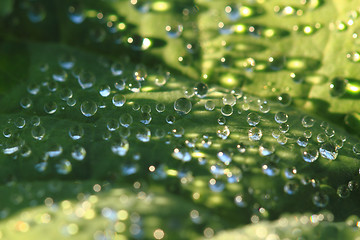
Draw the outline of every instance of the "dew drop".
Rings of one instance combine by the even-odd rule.
[[[186,98],[182,97],[182,98],[177,99],[174,104],[174,108],[177,113],[182,114],[187,114],[191,111],[192,107],[192,105],[191,101]]]
[[[258,141],[262,138],[263,134],[261,129],[256,127],[252,127],[254,128],[249,129],[248,134],[249,140],[252,141]]]
[[[113,105],[117,107],[121,107],[125,104],[126,100],[126,97],[124,95],[120,94],[115,94],[112,99],[112,101]]]
[[[358,144],[354,144],[352,149],[355,154],[359,156],[360,156],[360,143],[356,143]]]
[[[220,116],[217,121],[218,121],[218,124],[221,125],[225,125],[226,123],[226,118],[224,116]]]
[[[156,106],[156,111],[160,113],[164,112],[165,110],[165,104],[161,103],[158,103]]]
[[[171,38],[176,38],[180,37],[183,31],[183,25],[181,24],[177,24],[172,26],[168,25],[165,28],[167,35]]]
[[[338,155],[338,151],[335,145],[331,142],[327,142],[323,144],[322,144],[319,150],[322,157],[323,157],[330,160],[334,160],[336,159]]]
[[[107,121],[107,129],[110,131],[116,131],[119,127],[119,121],[118,121],[114,119],[111,119]]]
[[[236,148],[238,152],[243,154],[244,153],[246,152],[246,146],[242,143],[238,143],[240,144],[237,144]]]
[[[280,132],[285,133],[289,131],[290,127],[287,123],[283,123],[279,125],[279,128]]]
[[[224,190],[225,186],[225,185],[222,181],[213,179],[212,178],[209,182],[209,187],[211,191],[216,192],[222,192]]]
[[[82,138],[84,134],[84,130],[82,126],[78,125],[73,125],[75,126],[70,127],[69,132],[69,136],[74,140],[78,140]]]
[[[189,162],[191,159],[191,155],[188,150],[184,147],[178,147],[174,148],[172,155],[175,159],[180,160],[182,160],[184,162]]]
[[[125,139],[119,139],[121,140],[114,141],[111,147],[112,152],[117,155],[120,156],[125,156],[129,149],[129,144],[127,140]]]
[[[142,142],[149,142],[151,137],[151,131],[146,127],[140,127],[137,132],[136,134],[136,138]]]
[[[166,118],[166,122],[169,124],[174,124],[176,120],[175,116],[171,115],[168,115]]]
[[[231,116],[233,113],[233,107],[230,105],[227,104],[225,105],[221,108],[221,112],[223,116]]]
[[[23,109],[27,109],[31,107],[33,102],[32,101],[30,98],[26,97],[22,98],[20,101],[20,105]]]
[[[22,117],[18,117],[14,120],[14,124],[17,128],[21,129],[25,127],[26,122],[24,118]]]
[[[259,146],[259,154],[262,156],[268,156],[274,153],[275,149],[273,145],[266,143],[264,143]]]
[[[346,91],[346,87],[348,84],[348,80],[344,78],[338,77],[337,77],[333,79],[330,84],[330,95],[333,97],[340,97],[344,95]]]
[[[29,8],[27,14],[28,17],[30,21],[34,23],[38,23],[44,20],[46,16],[46,11],[44,7],[41,3],[37,2],[30,2]]]
[[[31,131],[32,137],[37,140],[42,140],[44,138],[45,134],[45,128],[40,125],[36,126],[34,126]]]
[[[315,161],[317,160],[319,156],[319,152],[318,151],[315,147],[311,146],[309,146],[303,149],[302,150],[302,156],[304,160],[305,161],[310,163]]]
[[[285,106],[289,106],[291,104],[292,100],[291,96],[287,93],[284,93],[280,94],[277,98],[278,102],[282,105]]]
[[[316,192],[313,196],[312,201],[314,205],[318,207],[323,208],[327,206],[329,201],[329,196],[326,194],[322,192]]]
[[[56,102],[52,101],[45,103],[44,106],[44,111],[48,114],[54,114],[57,110],[57,106]]]
[[[315,119],[313,117],[309,116],[305,116],[303,117],[301,122],[302,122],[303,127],[308,128],[309,128],[313,127],[315,123]]]
[[[232,4],[227,6],[226,5],[225,10],[226,16],[232,21],[236,21],[240,19],[241,17],[240,9],[238,5],[234,4]]]
[[[86,155],[86,149],[79,145],[75,145],[72,149],[71,155],[73,159],[78,160],[76,161],[81,161],[85,159]]]
[[[84,20],[86,16],[85,15],[83,9],[81,5],[71,5],[73,6],[69,6],[68,11],[68,16],[71,21],[76,24],[81,24]]]
[[[63,149],[61,145],[57,144],[52,144],[54,145],[51,145],[46,153],[50,158],[56,157],[61,155],[63,153]]]
[[[195,91],[195,95],[200,98],[202,98],[206,97],[206,96],[208,92],[208,88],[207,84],[203,83],[199,83],[197,84],[196,84],[194,89]]]
[[[123,74],[124,70],[124,65],[120,62],[114,62],[111,66],[111,68],[110,69],[113,76],[119,76]]]
[[[59,82],[65,82],[67,78],[67,74],[65,70],[60,68],[57,68],[52,75],[53,80]]]
[[[217,153],[217,155],[218,159],[224,163],[225,165],[229,165],[232,160],[231,153],[227,151],[221,151]]]
[[[229,105],[234,106],[236,103],[236,97],[232,94],[227,94],[223,96],[222,100],[224,105]]]
[[[308,144],[308,138],[304,137],[306,136],[302,136],[297,139],[297,144],[301,147],[306,147]]]
[[[205,109],[209,111],[213,111],[215,108],[215,103],[211,100],[207,100],[205,104]]]
[[[78,82],[82,89],[87,89],[93,87],[94,84],[96,80],[96,78],[94,74],[90,72],[84,71],[82,71],[78,77]]]
[[[73,56],[69,54],[64,54],[59,57],[58,62],[61,67],[65,69],[71,69],[73,68],[75,64],[75,60],[74,56]]]
[[[80,109],[82,114],[87,117],[90,117],[95,115],[98,109],[98,108],[97,104],[93,101],[89,100],[91,101],[85,101],[81,104]]]
[[[226,126],[223,127],[218,129],[217,132],[217,136],[222,139],[227,139],[230,134],[230,131],[228,127]]]
[[[73,93],[71,89],[67,88],[64,88],[60,91],[59,95],[62,100],[66,101],[71,98],[73,97]]]
[[[340,185],[337,189],[337,195],[341,198],[346,198],[350,196],[350,190],[347,185]]]
[[[257,126],[260,122],[260,116],[256,113],[254,112],[252,112],[248,114],[247,117],[247,121],[250,126]]]
[[[109,85],[102,85],[99,89],[99,94],[103,97],[108,97],[110,94],[111,93],[111,89]]]
[[[294,181],[290,181],[286,183],[284,187],[284,192],[290,195],[293,195],[297,193],[299,188],[299,184]]]
[[[279,112],[275,114],[275,121],[280,124],[285,123],[287,122],[288,118],[288,114],[287,114],[283,112]]]
[[[121,125],[126,128],[130,126],[133,122],[133,118],[129,113],[125,113],[121,115],[119,120]]]
[[[66,175],[69,174],[72,170],[72,166],[70,161],[66,159],[61,160],[57,165],[56,163],[55,167],[57,172],[58,173],[62,175]]]

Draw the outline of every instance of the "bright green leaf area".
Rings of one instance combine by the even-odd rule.
[[[353,239],[359,237],[359,156],[358,71],[357,38],[359,14],[356,1],[244,1],[242,5],[226,1],[89,1],[85,2],[61,1],[5,1],[0,3],[0,123],[2,135],[0,139],[0,196],[0,239],[40,239],[45,235],[50,239],[290,239]],[[202,95],[201,86],[208,90]]]

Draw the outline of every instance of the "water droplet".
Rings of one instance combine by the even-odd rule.
[[[70,127],[69,132],[69,136],[74,140],[78,140],[83,137],[84,133],[84,130],[82,126],[78,125],[73,125],[75,126]]]
[[[32,152],[30,147],[26,145],[22,146],[22,147],[20,151],[21,156],[24,157],[28,157],[30,156]]]
[[[338,77],[337,77],[333,79],[330,84],[330,95],[333,97],[340,97],[345,94],[346,90],[346,86],[348,85],[348,80],[344,78]]]
[[[124,65],[120,62],[114,62],[111,66],[111,72],[113,76],[119,76],[123,74],[124,70]]]
[[[133,122],[133,118],[129,113],[125,113],[121,115],[119,120],[121,125],[124,127],[126,127],[126,128],[130,126]]]
[[[356,51],[351,51],[353,52],[348,52],[346,55],[346,57],[349,61],[354,62],[359,62],[360,60],[360,53]]]
[[[299,186],[299,184],[294,181],[290,181],[286,183],[284,187],[284,192],[290,195],[292,195],[298,192]]]
[[[125,156],[129,149],[129,144],[127,140],[125,139],[119,139],[121,140],[114,141],[111,147],[112,152],[117,155],[120,156]]]
[[[243,207],[241,208],[247,207],[247,203],[245,201],[243,196],[241,195],[236,195],[234,199],[235,204],[239,207]]]
[[[329,126],[324,129],[326,135],[330,138],[333,138],[331,137],[335,136],[335,130]]]
[[[225,105],[221,108],[221,112],[223,116],[231,116],[233,113],[233,107],[230,105]]]
[[[350,196],[350,190],[347,185],[340,185],[337,189],[337,195],[341,198],[346,198]]]
[[[100,86],[99,90],[99,94],[103,97],[108,97],[110,95],[111,91],[111,90],[110,86],[105,84],[105,85]]]
[[[301,147],[306,147],[308,144],[308,138],[307,138],[304,136],[300,136],[297,140],[297,144]]]
[[[2,147],[4,148],[2,149],[4,154],[9,155],[13,154],[19,151],[22,146],[23,146],[25,142],[21,139],[17,137],[11,137],[6,140]]]
[[[199,83],[195,85],[195,93],[197,97],[202,98],[206,97],[206,96],[208,92],[208,88],[207,84],[203,83]]]
[[[309,139],[310,138],[312,137],[312,132],[309,130],[305,130],[304,132],[304,136]]]
[[[246,152],[246,147],[243,143],[238,143],[240,144],[237,144],[236,148],[240,154],[241,152],[242,154]]]
[[[67,105],[71,107],[75,106],[77,102],[76,99],[72,98],[68,98],[70,99],[67,99],[66,104],[67,102]]]
[[[302,119],[302,123],[303,127],[308,128],[309,128],[313,127],[315,123],[315,119],[310,116],[304,116]]]
[[[141,88],[141,84],[140,82],[135,80],[136,79],[131,79],[127,81],[127,86],[130,91],[136,93],[140,92]]]
[[[232,94],[227,94],[223,96],[222,100],[224,105],[229,105],[234,106],[236,103],[236,97]]]
[[[72,149],[71,155],[73,159],[78,160],[76,161],[81,161],[85,159],[86,155],[86,149],[79,145],[75,145]]]
[[[59,82],[65,82],[67,78],[67,73],[64,69],[58,68],[57,68],[52,75],[53,80]]]
[[[327,206],[329,201],[329,196],[326,194],[322,192],[316,192],[313,196],[312,200],[314,205],[318,207],[323,208]]]
[[[47,166],[47,162],[42,162],[35,164],[35,165],[34,167],[36,171],[40,172],[44,172],[46,170]]]
[[[292,100],[291,96],[287,93],[284,93],[280,94],[277,98],[278,102],[282,105],[285,106],[289,106],[291,104]]]
[[[298,172],[296,168],[294,167],[290,167],[292,168],[286,168],[284,171],[285,177],[288,179],[293,179],[297,173]]]
[[[151,109],[150,105],[146,104],[147,105],[143,105],[141,108],[141,112],[144,113],[151,113]]]
[[[183,31],[183,25],[181,24],[177,24],[175,25],[171,25],[173,26],[167,25],[165,28],[167,35],[171,38],[176,38],[180,37]]]
[[[64,54],[59,57],[58,62],[61,67],[65,69],[71,69],[73,68],[75,64],[75,60],[74,56],[73,56],[70,54]]]
[[[189,88],[185,90],[184,95],[188,98],[190,98],[194,96],[195,94],[194,88]]]
[[[142,113],[141,115],[140,122],[144,124],[150,124],[150,123],[152,119],[152,117],[150,113]]]
[[[259,146],[259,154],[262,156],[268,156],[274,153],[275,149],[273,145],[266,143],[264,143]]]
[[[268,103],[267,102],[263,102],[263,103],[259,105],[259,108],[260,112],[264,113],[268,113],[270,111],[270,107]]]
[[[238,5],[234,4],[232,4],[225,7],[225,12],[230,21],[236,21],[240,19],[241,17],[240,9]]]
[[[224,116],[220,116],[217,120],[219,125],[225,125],[226,123],[226,118]]]
[[[302,156],[305,161],[310,163],[315,161],[317,160],[319,156],[319,152],[318,151],[315,147],[311,146],[309,146],[303,149],[302,150]]]
[[[72,166],[70,161],[66,159],[61,160],[58,164],[55,165],[55,166],[57,173],[64,175],[69,174],[72,170]]]
[[[165,110],[165,104],[161,103],[158,103],[156,106],[156,111],[160,113],[164,112]]]
[[[110,131],[116,131],[119,127],[119,123],[118,121],[114,119],[111,119],[107,121],[107,129]]]
[[[121,128],[119,132],[119,135],[124,138],[128,138],[131,134],[130,128]]]
[[[96,78],[94,74],[92,72],[82,71],[78,77],[78,82],[82,89],[86,89],[91,88],[94,84],[96,80]]]
[[[360,156],[360,143],[356,143],[358,144],[354,144],[352,149],[355,154],[359,156]]]
[[[54,81],[49,82],[47,83],[47,87],[50,92],[56,92],[58,87],[58,83]]]
[[[4,137],[9,138],[11,137],[13,133],[11,129],[9,128],[5,128],[3,131],[3,133]]]
[[[40,125],[40,121],[41,121],[39,117],[37,116],[33,116],[30,120],[30,124],[34,126],[39,126]]]
[[[90,117],[95,115],[98,109],[98,108],[97,104],[93,101],[89,100],[91,101],[84,101],[81,105],[80,109],[82,114],[87,117]]]
[[[286,113],[282,112],[279,112],[275,114],[275,121],[280,124],[285,123],[286,123],[288,119],[288,115]]]
[[[249,140],[254,141],[258,141],[262,138],[263,134],[261,129],[256,127],[252,127],[254,128],[249,129],[248,134]]]
[[[31,131],[32,137],[37,140],[42,140],[44,138],[45,134],[45,128],[40,125],[36,126],[34,126]]]
[[[229,165],[232,160],[231,153],[227,151],[223,151],[225,150],[218,152],[217,155],[218,159],[224,163],[225,165]]]
[[[26,97],[25,97],[21,99],[20,102],[20,106],[25,109],[27,109],[31,107],[32,105],[32,100],[30,98]]]
[[[284,133],[288,132],[290,128],[288,124],[287,123],[283,123],[279,125],[279,128],[280,132]]]
[[[217,132],[217,136],[222,139],[227,139],[230,134],[230,131],[228,127],[226,126],[223,127],[218,129]]]
[[[131,1],[131,3],[136,10],[143,14],[147,13],[147,11],[148,13],[151,7],[151,2],[148,0],[137,0],[135,1]]]
[[[219,163],[214,165],[213,164],[210,168],[210,172],[216,177],[220,177],[218,176],[224,175],[224,167],[223,167],[224,165]]]
[[[185,147],[176,147],[173,151],[172,156],[176,159],[184,161],[182,162],[187,162],[191,160],[191,155]]]
[[[30,21],[34,23],[38,23],[44,20],[46,16],[46,11],[44,7],[41,3],[37,2],[30,2],[29,8],[27,14],[28,17]]]
[[[286,63],[286,57],[284,56],[277,56],[273,57],[269,57],[268,61],[268,65],[271,70],[275,71],[279,71],[283,69],[285,67]]]
[[[166,118],[166,122],[169,124],[174,124],[176,120],[175,116],[171,115],[168,115]]]
[[[260,119],[261,119],[259,115],[256,113],[252,112],[248,114],[247,117],[247,121],[250,126],[255,126],[259,124],[260,123]]]
[[[84,11],[81,5],[78,4],[76,5],[69,6],[68,11],[68,16],[71,21],[76,24],[81,24],[84,20],[86,16],[85,17]]]
[[[323,143],[323,142],[327,141],[328,138],[327,138],[326,134],[322,133],[321,133],[317,135],[317,140],[319,143]]]
[[[211,180],[210,178],[209,184],[210,190],[214,192],[222,192],[225,187],[225,185],[222,181],[218,180],[216,180],[212,178]]]
[[[117,107],[121,107],[125,104],[126,100],[126,97],[124,95],[120,94],[115,94],[112,99],[112,101],[113,105]]]
[[[66,101],[71,98],[73,97],[73,93],[71,89],[67,88],[64,88],[60,91],[59,95],[62,100]]]
[[[137,64],[139,65],[136,65],[135,70],[133,74],[134,74],[134,79],[137,81],[145,81],[147,77],[147,71],[145,65],[141,64]]]
[[[323,144],[322,144],[319,150],[322,157],[326,158],[330,160],[334,160],[336,159],[338,155],[338,151],[335,145],[331,142],[327,142]]]
[[[215,109],[215,103],[211,100],[207,100],[205,104],[205,109],[209,111],[211,111]]]
[[[269,176],[274,176],[278,175],[280,171],[276,164],[277,163],[272,162],[268,162],[270,163],[264,164],[262,165],[262,169],[263,173]]]
[[[26,122],[24,118],[22,117],[18,117],[14,120],[14,124],[17,128],[21,129],[25,127]]]
[[[57,106],[56,102],[52,101],[45,103],[44,106],[44,111],[49,114],[54,114],[57,110]]]
[[[141,141],[144,142],[148,142],[150,141],[151,133],[151,132],[148,128],[144,127],[140,127],[137,132],[136,134],[136,138]]]
[[[186,98],[182,98],[184,97],[177,99],[174,104],[174,108],[177,113],[182,114],[187,114],[191,111],[192,107],[192,103]]]
[[[35,95],[37,95],[38,94],[40,90],[40,86],[34,83],[33,83],[31,85],[30,83],[27,87],[27,90],[30,94]]]
[[[114,87],[118,90],[120,91],[124,90],[126,85],[126,81],[123,79],[120,80],[114,83]]]

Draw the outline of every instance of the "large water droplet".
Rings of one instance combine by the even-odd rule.
[[[256,113],[252,112],[248,114],[247,117],[247,121],[250,126],[255,126],[259,124],[260,122],[260,116]]]
[[[275,114],[275,121],[280,124],[285,123],[286,123],[288,119],[288,115],[286,113],[282,112],[279,112]]]
[[[195,95],[200,98],[202,98],[206,97],[206,96],[208,92],[208,88],[207,84],[203,83],[199,83],[197,84],[196,84],[194,89],[195,91]]]
[[[313,146],[309,146],[303,149],[302,150],[302,156],[304,160],[305,161],[310,163],[316,161],[318,158],[319,154],[318,150],[314,147]]]
[[[124,95],[120,94],[115,94],[112,99],[112,101],[113,105],[117,107],[121,107],[125,104],[126,100],[126,97]]]
[[[304,116],[302,119],[302,123],[303,127],[308,128],[314,127],[313,126],[315,123],[315,119],[309,116]]]
[[[91,117],[91,116],[95,115],[98,109],[97,104],[93,101],[89,100],[91,101],[84,101],[81,105],[80,109],[82,114],[87,117]]]
[[[96,78],[94,74],[92,72],[82,71],[78,77],[78,82],[82,89],[86,89],[91,88],[94,84],[96,80]]]
[[[263,136],[262,131],[260,128],[254,127],[250,129],[249,128],[248,134],[249,140],[254,141],[259,141],[262,137]]]
[[[334,160],[336,159],[338,155],[338,151],[334,143],[330,142],[325,142],[327,143],[322,144],[319,150],[322,157],[326,158],[330,160]]]
[[[187,114],[191,111],[192,107],[192,105],[191,101],[186,98],[182,97],[182,98],[177,99],[174,104],[174,109],[180,114]]]
[[[48,114],[54,114],[57,110],[57,106],[56,102],[52,101],[45,103],[44,106],[44,111]]]

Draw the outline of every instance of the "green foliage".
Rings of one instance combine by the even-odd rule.
[[[335,239],[356,238],[359,224],[359,157],[358,132],[359,127],[357,75],[359,70],[355,50],[358,14],[353,2],[331,1],[247,1],[238,6],[226,1],[140,1],[90,1],[76,4],[71,1],[5,1],[1,3],[0,22],[0,94],[1,98],[0,124],[3,135],[0,139],[0,175],[2,202],[0,209],[0,239],[35,239],[47,234],[48,238],[61,239],[194,239],[198,238],[233,239],[277,239],[288,238]]]

